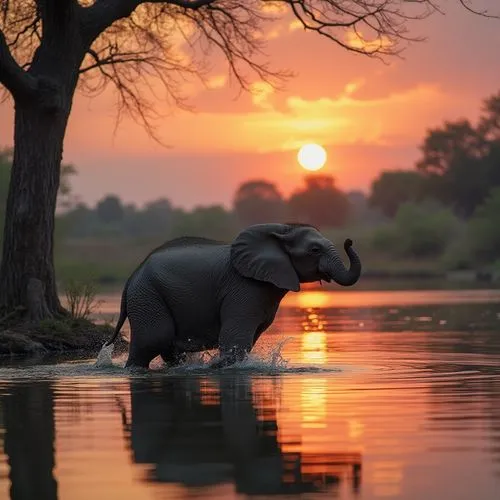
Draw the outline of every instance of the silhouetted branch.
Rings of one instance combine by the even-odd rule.
[[[125,110],[152,132],[152,117],[158,116],[157,107],[145,95],[145,91],[155,94],[156,83],[160,82],[168,97],[176,106],[187,107],[184,92],[186,77],[196,77],[203,81],[209,67],[210,55],[214,48],[223,54],[228,65],[230,78],[234,78],[241,89],[249,89],[255,79],[263,80],[277,88],[291,73],[270,68],[264,50],[266,46],[266,24],[281,16],[285,7],[305,30],[315,32],[346,50],[371,57],[398,56],[407,43],[423,39],[408,35],[408,21],[422,19],[439,10],[439,0],[245,0],[57,0],[0,0],[0,28],[9,41],[7,50],[4,36],[2,45],[1,81],[12,87],[26,80],[24,68],[30,68],[35,54],[47,39],[63,41],[78,29],[78,38],[73,40],[86,55],[79,70],[79,88],[89,94],[101,93],[110,83],[117,91],[118,119]],[[468,0],[458,0],[469,12],[488,17],[499,17],[473,8]],[[272,10],[270,6],[282,8]]]
[[[90,41],[94,40],[98,35],[104,31],[115,22],[131,15],[140,4],[147,3],[155,3],[176,6],[184,9],[197,10],[218,0],[169,0],[165,1],[157,0],[97,0],[92,6],[86,9],[87,11],[84,23]]]
[[[485,17],[495,18],[496,19],[500,19],[500,15],[490,14],[489,14],[487,8],[482,11],[475,10],[474,8],[469,5],[469,4],[470,3],[465,0],[459,0],[460,4],[467,10],[472,13],[478,15]]]
[[[0,81],[15,98],[32,94],[36,90],[37,84],[36,79],[23,70],[15,60],[11,53],[3,32],[0,30]]]

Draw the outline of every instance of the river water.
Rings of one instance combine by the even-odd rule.
[[[187,366],[168,372],[158,362],[148,374],[132,375],[123,369],[124,357],[114,357],[111,365],[94,366],[95,359],[74,361],[3,362],[0,366],[0,499],[62,499],[233,499],[237,498],[372,499],[499,499],[500,491],[500,292],[491,290],[451,291],[341,291],[337,292],[311,291],[288,295],[271,329],[261,337],[255,355],[242,366],[217,372],[209,371],[203,359],[191,360]],[[117,317],[118,296],[104,296],[103,317]]]

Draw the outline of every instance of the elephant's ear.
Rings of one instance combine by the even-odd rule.
[[[231,261],[238,273],[245,277],[271,283],[280,288],[292,291],[300,291],[299,279],[288,255],[285,250],[280,237],[284,227],[280,224],[257,224],[250,227],[240,233],[231,245]]]

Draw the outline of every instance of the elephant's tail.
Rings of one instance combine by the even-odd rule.
[[[117,322],[113,336],[103,345],[108,346],[112,344],[116,339],[127,317],[127,307],[126,300],[128,285],[129,281],[128,280],[124,287],[122,294],[120,308],[120,315]]]

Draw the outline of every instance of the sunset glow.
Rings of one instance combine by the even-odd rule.
[[[471,15],[453,2],[448,2],[449,16],[436,16],[421,24],[415,35],[428,37],[427,43],[415,43],[402,59],[388,58],[387,63],[353,54],[304,29],[297,19],[285,16],[266,26],[265,39],[271,68],[291,71],[295,76],[276,88],[248,73],[248,92],[241,92],[229,76],[224,57],[214,50],[207,64],[212,68],[203,84],[197,78],[182,80],[182,92],[191,111],[177,108],[162,98],[166,93],[155,79],[150,82],[159,119],[154,122],[156,132],[166,148],[154,141],[143,127],[125,114],[116,129],[116,95],[110,85],[91,100],[79,92],[75,97],[64,146],[64,161],[75,165],[79,174],[72,179],[73,192],[84,202],[93,205],[108,193],[114,193],[127,203],[143,204],[159,198],[167,198],[176,206],[191,208],[198,205],[221,204],[229,207],[240,184],[251,178],[261,178],[273,183],[286,197],[301,184],[304,171],[314,171],[315,166],[299,167],[297,152],[305,143],[316,143],[326,149],[329,157],[323,169],[331,170],[340,189],[369,191],[372,182],[382,170],[413,167],[419,158],[419,147],[428,128],[439,126],[443,121],[466,117],[474,122],[482,99],[498,89],[496,54],[483,48],[500,45],[500,31],[497,24]],[[10,146],[13,140],[14,108],[11,100],[0,102],[0,146]],[[350,30],[342,41],[355,49],[373,43],[368,32],[355,33]],[[180,55],[187,58],[188,48],[180,35],[174,39]],[[444,61],[439,55],[445,45],[448,53]],[[492,11],[497,3],[487,0]],[[471,35],[464,37],[464,25]]]
[[[326,151],[321,145],[313,143],[302,145],[299,151],[297,157],[299,164],[306,170],[312,171],[316,171],[320,169],[325,165],[327,157]]]

